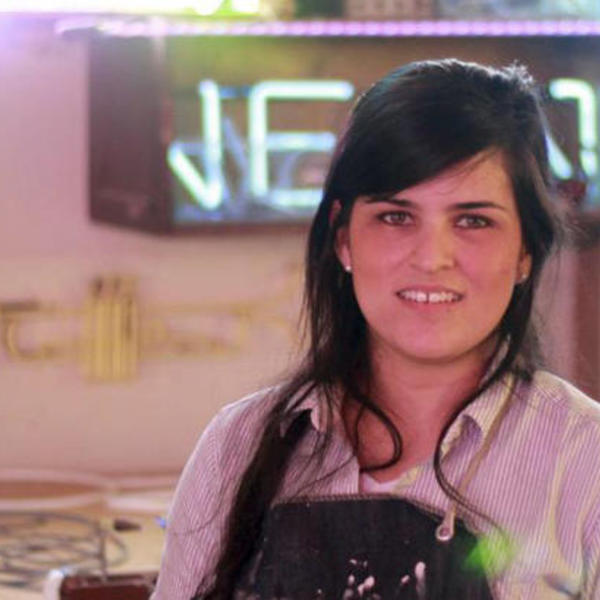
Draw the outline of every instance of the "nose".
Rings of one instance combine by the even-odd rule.
[[[453,267],[456,263],[454,242],[451,233],[446,231],[439,227],[428,227],[421,230],[413,239],[414,243],[410,257],[410,263],[412,267],[426,273],[435,273],[439,271]]]

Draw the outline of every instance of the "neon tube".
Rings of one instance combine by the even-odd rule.
[[[251,89],[248,99],[250,178],[250,191],[256,197],[263,197],[269,192],[268,159],[268,152],[276,150],[302,149],[306,151],[323,151],[323,134],[325,134],[325,149],[331,150],[332,133],[328,132],[286,132],[268,133],[268,113],[267,102],[274,100],[313,100],[347,101],[353,96],[354,89],[351,83],[344,81],[321,80],[315,81],[272,80],[259,82]]]
[[[222,163],[223,159],[223,146],[221,126],[222,119],[221,114],[221,103],[219,87],[214,81],[204,80],[198,86],[198,91],[201,101],[201,116],[203,131],[203,143],[207,180],[207,188],[203,203],[206,208],[215,209],[222,203],[223,197],[224,179]]]
[[[588,177],[595,178],[598,174],[598,112],[595,89],[587,82],[579,79],[562,78],[550,81],[549,88],[551,96],[558,100],[574,100],[577,104],[579,145],[580,149],[580,161],[582,169]]]

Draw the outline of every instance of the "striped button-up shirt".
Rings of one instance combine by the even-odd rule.
[[[531,383],[519,382],[511,395],[499,428],[463,496],[489,519],[483,519],[458,508],[458,515],[473,532],[484,537],[492,532],[490,520],[500,526],[510,543],[511,553],[508,565],[489,576],[493,597],[498,600],[555,600],[573,598],[600,600],[600,406],[570,384],[548,372],[538,371]],[[190,600],[202,580],[210,582],[221,547],[225,521],[237,483],[255,449],[275,394],[270,391],[257,393],[222,409],[203,433],[182,474],[168,519],[165,550],[153,600]],[[299,495],[315,497],[359,494],[363,491],[359,466],[341,426],[337,428],[317,473],[310,457],[322,432],[319,395],[316,391],[298,407],[311,410],[312,425],[293,455],[277,500],[281,502]],[[458,483],[484,441],[499,410],[507,400],[507,384],[501,381],[492,386],[457,417],[442,444],[442,468],[450,482]],[[386,491],[442,516],[451,503],[436,481],[431,460],[402,474]]]

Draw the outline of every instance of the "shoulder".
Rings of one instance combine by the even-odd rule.
[[[529,385],[529,402],[535,406],[547,408],[552,411],[563,411],[571,417],[587,420],[600,426],[600,404],[570,382],[556,375],[544,370],[537,370],[534,375],[533,379]]]
[[[600,524],[600,482],[598,475],[600,466],[600,404],[575,386],[562,378],[546,371],[541,370],[536,372],[529,386],[527,405],[533,409],[540,418],[532,421],[536,430],[544,430],[538,436],[533,432],[533,437],[543,437],[548,441],[543,452],[544,460],[562,472],[562,480],[565,484],[565,494],[569,499],[568,504],[572,509],[577,499],[587,507],[586,528],[589,537],[589,531]]]
[[[219,410],[211,421],[210,426],[225,430],[238,427],[247,428],[255,427],[262,423],[275,404],[279,396],[280,386],[273,386],[255,392],[224,406]]]
[[[560,377],[544,370],[537,370],[531,382],[523,384],[519,398],[526,403],[528,412],[533,412],[536,418],[541,420],[554,429],[555,433],[561,432],[563,436],[572,437],[579,437],[583,436],[600,445],[600,404],[571,383]]]
[[[318,386],[308,383],[296,389],[290,389],[285,382],[255,392],[221,408],[208,425],[205,431],[222,436],[235,435],[239,442],[239,436],[248,433],[255,434],[263,430],[273,409],[282,402],[282,407],[288,416],[283,419],[283,429],[291,417],[301,411],[306,410],[312,411],[318,408],[320,395]]]
[[[222,408],[205,427],[184,467],[176,491],[174,508],[171,519],[171,527],[180,530],[191,529],[188,521],[203,517],[208,507],[229,488],[223,488],[226,482],[236,481],[239,474],[243,472],[257,445],[268,413],[277,395],[276,388],[269,388],[252,394]],[[178,522],[183,519],[184,525],[180,526]],[[202,511],[197,508],[203,504]]]
[[[210,447],[212,454],[220,465],[231,467],[231,463],[248,461],[256,448],[267,425],[273,409],[282,402],[291,411],[290,415],[304,409],[312,410],[317,402],[318,393],[309,385],[294,391],[288,391],[286,384],[282,383],[253,393],[221,408],[209,423],[200,437],[198,446],[202,448]],[[282,422],[283,429],[290,418],[286,416]]]
[[[247,458],[247,454],[259,439],[266,424],[270,411],[275,405],[279,397],[279,387],[275,386],[255,392],[225,406],[221,408],[208,424],[201,436],[200,441],[201,446],[207,444],[214,448],[214,452],[222,457],[230,454],[228,450],[235,450],[235,455]]]

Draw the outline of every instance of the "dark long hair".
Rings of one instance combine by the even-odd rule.
[[[449,59],[411,63],[386,75],[358,99],[334,154],[321,201],[310,229],[307,246],[303,313],[309,348],[297,369],[277,391],[277,397],[253,457],[241,480],[231,509],[214,581],[201,583],[199,598],[230,600],[241,570],[256,549],[264,516],[275,497],[296,444],[307,427],[307,419],[297,419],[282,437],[280,428],[304,397],[319,388],[327,413],[331,418],[336,395],[342,390],[345,398],[352,398],[381,420],[393,441],[395,450],[385,463],[368,467],[374,469],[395,464],[402,455],[402,437],[385,413],[368,394],[369,366],[366,323],[355,298],[351,278],[343,271],[335,251],[336,232],[348,222],[357,196],[394,193],[436,176],[443,171],[486,150],[501,151],[516,199],[525,246],[531,257],[531,272],[526,282],[516,286],[507,309],[497,328],[498,343],[506,345],[504,356],[489,377],[458,406],[441,433],[434,456],[434,467],[440,487],[451,497],[468,506],[441,471],[441,441],[457,414],[480,394],[510,370],[523,379],[530,379],[539,359],[537,339],[531,317],[534,296],[544,264],[561,231],[550,201],[551,184],[545,136],[545,122],[535,84],[524,66],[495,68]],[[330,438],[327,434],[314,454],[322,453]],[[341,209],[332,220],[333,201],[339,201]]]

